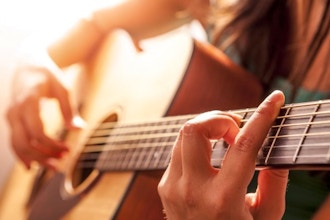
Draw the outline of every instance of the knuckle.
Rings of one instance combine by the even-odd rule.
[[[186,136],[190,136],[201,132],[202,128],[203,129],[200,122],[194,119],[187,121],[183,127],[182,130],[182,134]]]
[[[23,155],[26,157],[29,157],[31,152],[30,153],[30,149],[27,147],[23,147],[19,145],[20,146],[15,145],[14,144],[13,149],[16,155],[20,157],[20,158],[24,156]]]
[[[256,109],[255,113],[258,115],[265,117],[275,117],[275,112],[276,114],[275,108],[276,110],[276,104],[274,102],[267,100],[266,100]]]
[[[182,186],[181,195],[184,205],[190,208],[195,208],[198,204],[199,199],[200,201],[200,195],[199,197],[197,191],[199,190],[195,188],[192,181],[186,180],[188,181],[183,181]]]
[[[220,193],[211,200],[210,206],[214,207],[213,209],[215,213],[214,212],[214,216],[217,216],[217,219],[232,219],[234,215],[236,214],[232,212],[237,212],[237,210],[233,205],[232,207],[233,196],[230,190],[222,190],[221,193]]]
[[[163,180],[158,184],[157,188],[159,196],[163,199],[161,200],[165,202],[171,203],[175,202],[175,199],[173,198],[176,194],[175,187],[174,189],[173,184],[168,184],[167,181],[163,181]]]
[[[161,196],[166,194],[166,189],[165,191],[166,187],[166,179],[165,181],[163,177],[159,183],[158,182],[157,190],[159,194],[160,196],[161,194]]]
[[[255,143],[255,137],[251,135],[243,134],[241,134],[237,140],[235,147],[236,149],[237,150],[241,152],[248,152]]]

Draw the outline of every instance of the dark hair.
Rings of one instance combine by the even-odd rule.
[[[220,46],[220,49],[224,50],[230,46],[234,46],[241,59],[241,65],[251,71],[252,70],[260,79],[266,90],[270,85],[276,75],[286,76],[290,81],[293,86],[292,99],[301,85],[323,45],[330,33],[330,0],[303,1],[304,5],[301,9],[303,14],[298,15],[292,12],[292,8],[296,9],[298,1],[304,0],[233,0],[234,4],[222,4],[224,0],[213,0],[213,3],[218,2],[211,14],[210,23],[215,25],[216,30],[213,37],[213,43]],[[311,10],[315,2],[324,4],[319,13],[320,17],[318,25],[308,41],[305,40],[307,34],[310,34],[308,28],[302,27],[298,28],[297,25],[307,26],[307,23],[314,20]],[[326,74],[330,74],[330,49],[328,46],[325,56],[325,61],[318,71],[321,71],[321,76],[318,80],[316,86],[318,86],[324,78]],[[310,174],[320,176],[330,189],[330,172],[322,172],[314,171]],[[293,16],[301,16],[301,20],[297,23],[297,17]]]
[[[296,0],[236,0],[231,4],[222,4],[222,0],[219,0],[218,7],[215,8],[212,18],[220,21],[219,23],[215,22],[216,28],[213,38],[213,43],[219,45],[221,49],[225,49],[229,46],[234,46],[240,57],[242,66],[254,72],[258,76],[265,87],[268,87],[275,75],[287,76],[296,89],[300,86],[315,58],[320,47],[329,33],[330,17],[329,6],[330,0],[323,0],[324,6],[323,13],[315,33],[311,40],[307,42],[301,42],[301,36],[295,32],[297,31],[296,15],[292,9],[297,7]],[[303,9],[305,17],[302,20],[314,19],[310,17],[310,9],[314,1],[306,1]],[[306,55],[300,56],[301,48],[307,46]],[[324,74],[326,68],[324,67]]]

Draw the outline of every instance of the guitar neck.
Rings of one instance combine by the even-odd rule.
[[[179,130],[186,121],[194,117],[196,115],[187,115],[183,116],[167,117],[155,122],[150,122],[135,124],[127,124],[105,123],[101,124],[88,141],[78,163],[79,167],[94,167],[102,171],[144,170],[165,169],[168,165],[170,160],[172,148]],[[330,100],[324,100],[322,101],[285,105],[281,110],[274,124],[269,131],[266,139],[259,152],[256,162],[256,168],[276,168],[281,167],[299,169],[329,169],[330,161]],[[216,167],[220,167],[227,151],[230,147],[222,140],[212,141],[213,151],[211,158],[211,164]],[[256,109],[244,109],[246,110],[231,111],[242,116],[242,127]]]

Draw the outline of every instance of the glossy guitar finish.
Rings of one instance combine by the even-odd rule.
[[[59,172],[55,174],[34,192],[34,196],[30,201],[30,205],[24,210],[25,198],[31,189],[26,185],[22,195],[15,201],[8,190],[4,197],[8,199],[0,216],[9,217],[13,219],[112,219],[163,219],[162,207],[157,192],[157,185],[164,170],[140,171],[111,172],[93,167],[81,168],[78,162],[83,156],[82,152],[86,151],[89,138],[98,127],[100,122],[121,123],[142,123],[146,121],[159,119],[164,116],[170,116],[197,113],[215,109],[228,110],[255,106],[260,102],[262,88],[253,76],[234,64],[223,54],[206,44],[199,43],[193,40],[185,33],[174,34],[166,37],[163,41],[147,48],[145,53],[138,54],[125,34],[110,36],[97,54],[87,70],[93,72],[93,78],[87,78],[90,82],[82,110],[82,115],[90,126],[84,130],[70,132],[66,138],[66,142],[73,147],[72,152],[59,166]],[[18,168],[19,173],[14,173],[10,183],[11,190],[22,186],[22,182],[28,182],[32,180],[31,174],[27,174]],[[91,164],[97,163],[99,157],[91,158]],[[20,199],[24,201],[15,202]]]

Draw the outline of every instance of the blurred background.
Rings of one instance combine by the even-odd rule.
[[[0,89],[0,176],[0,191],[3,186],[7,178],[16,159],[13,155],[10,148],[9,134],[5,116],[5,112],[10,100],[10,88],[12,77],[15,67],[15,62],[17,51],[26,38],[32,35],[36,35],[46,41],[50,40],[69,28],[76,19],[93,8],[100,7],[105,4],[116,4],[121,0],[83,0],[85,1],[77,0],[0,0]]]

